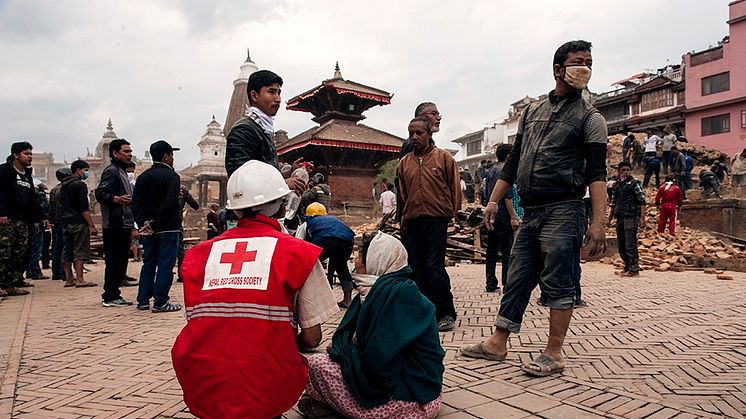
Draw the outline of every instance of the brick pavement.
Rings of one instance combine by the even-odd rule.
[[[545,343],[548,327],[548,309],[530,304],[521,334],[510,337],[511,353],[504,363],[467,359],[456,355],[459,346],[480,341],[490,334],[500,296],[483,292],[483,265],[460,265],[450,269],[459,316],[457,328],[441,335],[446,352],[444,404],[439,417],[451,419],[481,417],[655,417],[744,417],[746,409],[746,274],[734,273],[735,281],[721,281],[700,272],[667,273],[645,272],[635,280],[615,278],[609,266],[589,262],[583,270],[584,297],[591,305],[576,311],[565,346],[568,367],[562,376],[530,378],[519,372],[520,363],[537,355]],[[32,296],[11,298],[0,302],[0,417],[37,418],[118,418],[189,417],[170,363],[170,345],[184,324],[183,313],[152,314],[129,308],[101,308],[99,288],[63,289],[58,281],[37,281]],[[86,278],[101,283],[101,261]],[[326,341],[341,315],[323,327]],[[181,299],[181,286],[175,283],[172,294],[177,302]],[[134,298],[136,288],[124,288],[125,297]],[[135,276],[140,265],[132,265],[129,273]],[[298,418],[293,410],[286,417]]]

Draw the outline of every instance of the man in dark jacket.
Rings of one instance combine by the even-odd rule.
[[[618,175],[619,179],[614,188],[608,224],[610,227],[613,219],[617,218],[616,227],[618,251],[625,265],[623,271],[616,273],[623,277],[632,277],[639,276],[639,256],[637,238],[638,227],[644,227],[645,201],[645,195],[639,181],[631,177],[631,166],[629,162],[623,161],[618,164]]]
[[[23,273],[28,263],[28,251],[29,225],[33,229],[38,229],[42,219],[41,210],[34,191],[31,166],[33,153],[31,144],[27,142],[16,142],[11,145],[11,153],[5,164],[0,165],[0,296],[17,295],[25,295],[29,292],[18,288],[34,285],[24,282]]]
[[[507,284],[510,254],[513,241],[513,231],[519,226],[513,206],[511,188],[498,202],[498,209],[494,230],[488,230],[487,248],[485,261],[486,277],[486,292],[497,292],[500,288],[496,276],[496,267],[498,259],[498,250],[501,256],[501,281],[503,288]],[[492,190],[497,182],[512,147],[510,144],[500,144],[496,150],[497,163],[492,166],[486,173],[485,180],[487,190]]]
[[[177,259],[180,240],[182,219],[179,205],[180,187],[180,176],[173,170],[174,152],[179,150],[162,139],[150,145],[150,154],[154,161],[153,166],[139,176],[132,203],[135,220],[140,228],[140,241],[143,246],[144,258],[141,270],[137,299],[137,310],[150,310],[150,299],[155,300],[151,312],[168,312],[181,310],[180,304],[170,303],[168,294],[173,281],[173,269]]]
[[[29,225],[29,231],[34,233],[29,236],[29,262],[26,271],[26,275],[27,279],[41,280],[51,278],[43,273],[39,265],[42,258],[43,247],[44,243],[44,235],[48,221],[48,199],[46,193],[46,186],[41,183],[36,188],[36,198],[39,203],[42,215],[42,222],[39,228],[35,229]]]
[[[227,131],[225,164],[228,177],[239,167],[250,160],[256,160],[273,165],[279,169],[274,139],[273,119],[280,107],[281,99],[282,78],[273,72],[266,70],[260,70],[251,74],[248,80],[247,89],[249,108],[245,116],[230,127],[224,127]],[[295,161],[287,175],[283,175],[290,189],[296,191],[297,196],[301,196],[306,187],[303,181],[290,175],[302,162],[302,158]]]
[[[99,184],[95,191],[96,200],[101,204],[105,268],[104,279],[104,291],[102,295],[102,305],[106,307],[118,307],[133,305],[121,296],[120,286],[134,285],[126,282],[125,277],[127,269],[130,241],[137,235],[131,208],[132,188],[127,175],[126,169],[132,159],[132,149],[129,142],[124,139],[114,139],[109,146],[109,155],[112,162],[103,170]]]
[[[535,376],[545,376],[563,371],[565,365],[562,353],[563,342],[571,319],[576,296],[575,281],[580,266],[580,254],[586,218],[582,199],[588,186],[592,202],[593,218],[586,235],[591,255],[605,251],[605,233],[604,229],[607,134],[606,122],[584,93],[591,75],[592,58],[590,42],[572,41],[561,45],[554,54],[553,69],[555,88],[545,99],[529,105],[522,115],[513,147],[491,196],[484,217],[486,227],[492,230],[497,212],[497,201],[507,193],[513,183],[517,183],[524,217],[514,239],[508,273],[508,283],[502,297],[493,335],[486,342],[461,348],[461,353],[472,357],[501,360],[507,356],[507,343],[510,333],[518,333],[533,289],[538,284],[545,293],[550,311],[549,339],[541,355],[521,367],[525,373]]]
[[[687,168],[685,156],[680,152],[676,146],[670,148],[671,156],[671,171],[675,177],[675,182],[682,192],[682,198],[686,200],[686,191],[688,183],[687,178]]]
[[[706,199],[709,198],[711,191],[714,192],[717,198],[722,198],[720,194],[720,184],[716,175],[712,171],[708,170],[701,170],[699,174],[700,186],[702,190],[702,198]]]
[[[72,175],[62,182],[60,194],[60,213],[56,216],[63,225],[63,254],[62,258],[66,279],[65,287],[90,287],[97,285],[94,283],[85,281],[83,269],[84,262],[90,258],[90,236],[94,236],[98,233],[91,217],[88,196],[88,188],[84,182],[89,176],[89,164],[82,160],[76,160],[71,166]],[[76,273],[73,278],[72,267]]]
[[[317,173],[313,175],[309,181],[309,188],[302,196],[298,206],[297,213],[301,220],[306,221],[305,213],[306,209],[311,203],[316,202],[320,203],[326,208],[331,208],[331,199],[330,188],[325,182],[324,175],[320,173]]]
[[[52,231],[52,241],[51,245],[52,261],[52,280],[65,280],[66,278],[62,263],[63,239],[63,224],[59,217],[61,214],[61,206],[60,195],[62,182],[73,174],[68,166],[57,170],[55,175],[59,183],[51,189],[49,196],[49,211],[48,218]]]
[[[193,198],[186,187],[180,185],[179,200],[180,214],[185,215],[184,209],[187,204],[194,210],[198,210],[200,207],[199,203]],[[183,231],[183,224],[182,226],[182,232],[180,236],[178,248],[177,263],[177,282],[183,282],[180,271],[185,256],[186,250],[183,241],[184,236]]]

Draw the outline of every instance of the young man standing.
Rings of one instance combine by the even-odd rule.
[[[71,166],[72,175],[62,182],[60,194],[60,207],[61,211],[57,220],[63,224],[63,252],[62,259],[66,280],[65,287],[90,287],[97,285],[94,283],[85,281],[83,269],[84,262],[90,258],[90,237],[98,234],[96,227],[91,217],[88,196],[88,188],[84,182],[89,176],[89,164],[82,160],[76,160]],[[75,272],[73,277],[73,267]]]
[[[399,162],[397,168],[398,188],[403,204],[401,219],[402,227],[402,241],[407,250],[415,281],[421,291],[435,306],[439,330],[446,331],[454,328],[456,316],[449,276],[445,269],[445,255],[448,225],[461,207],[462,196],[458,167],[453,157],[447,151],[437,148],[432,141],[432,127],[429,119],[423,115],[410,121],[408,129],[413,151],[405,155]]]
[[[485,263],[486,275],[486,292],[496,292],[500,290],[496,275],[496,268],[498,257],[498,250],[501,255],[501,283],[503,288],[507,284],[510,254],[513,241],[513,232],[519,225],[513,206],[512,193],[512,187],[498,201],[498,209],[496,217],[495,228],[488,231],[487,250]],[[512,148],[511,144],[500,144],[496,150],[497,163],[488,170],[485,178],[486,188],[491,191],[499,179],[507,158]]]
[[[29,229],[38,230],[42,219],[41,209],[34,190],[31,165],[33,156],[32,145],[27,142],[16,142],[11,145],[11,154],[6,163],[0,165],[0,297],[11,295],[24,295],[30,292],[19,288],[34,286],[24,281],[23,273],[28,265],[27,254],[29,243]]]
[[[676,146],[672,146],[670,150],[671,152],[671,172],[674,176],[674,180],[680,189],[681,190],[683,199],[686,199],[686,192],[688,183],[687,180],[687,168],[685,156],[680,152]]]
[[[210,211],[207,215],[208,230],[207,231],[207,239],[209,240],[217,236],[222,233],[222,224],[220,218],[218,214],[219,206],[217,203],[212,203],[210,206]]]
[[[249,107],[245,117],[236,122],[233,127],[225,127],[229,130],[226,140],[226,147],[225,166],[229,176],[246,162],[250,160],[257,160],[274,166],[279,170],[276,148],[275,149],[273,119],[281,106],[281,93],[283,82],[282,78],[269,70],[259,70],[249,76],[247,87]],[[289,187],[295,191],[298,196],[302,195],[305,189],[305,184],[301,179],[289,175],[302,163],[302,158],[294,162],[285,180]]]
[[[386,190],[380,194],[379,203],[382,209],[382,215],[385,216],[393,217],[396,212],[397,208],[397,202],[395,193],[392,191],[394,186],[388,183]]]
[[[604,226],[607,128],[603,117],[582,93],[591,77],[591,43],[584,41],[571,41],[560,46],[554,54],[553,69],[555,88],[546,99],[531,104],[523,113],[513,147],[485,211],[485,224],[488,229],[494,228],[498,200],[506,194],[513,183],[517,182],[524,217],[514,239],[506,288],[502,297],[493,335],[484,342],[461,348],[461,353],[467,356],[500,361],[506,358],[508,351],[507,341],[510,333],[518,333],[533,289],[539,285],[546,295],[550,313],[549,339],[541,355],[521,367],[525,373],[535,376],[545,376],[563,371],[565,365],[562,353],[563,342],[571,320],[576,296],[575,280],[579,267],[581,246],[586,219],[582,198],[588,185],[592,202],[593,218],[586,234],[590,256],[605,250]]]
[[[133,303],[121,297],[120,286],[128,286],[137,284],[131,284],[125,279],[131,240],[137,236],[137,231],[134,227],[134,220],[131,207],[132,189],[126,170],[132,159],[132,149],[129,142],[124,139],[114,139],[109,145],[109,156],[112,162],[103,170],[99,184],[95,191],[96,200],[100,203],[102,215],[102,235],[104,250],[105,271],[104,276],[104,291],[102,295],[102,306],[109,307],[129,306]]]
[[[63,225],[61,221],[62,212],[60,191],[64,181],[73,174],[68,166],[57,170],[55,174],[59,183],[51,189],[49,196],[49,220],[52,230],[52,241],[51,245],[52,261],[52,280],[66,280],[62,262],[63,242]]]
[[[228,230],[218,237],[190,248],[183,263],[184,291],[187,324],[178,336],[171,352],[174,369],[184,394],[184,402],[197,417],[266,418],[278,417],[294,406],[308,382],[308,361],[298,352],[315,348],[322,339],[321,324],[339,311],[318,258],[322,248],[283,233],[278,220],[284,217],[287,196],[291,193],[276,167],[257,161],[249,161],[235,171],[228,180],[227,191],[228,197],[227,208],[236,212],[239,218],[237,227]]]
[[[613,219],[617,218],[616,227],[618,251],[625,265],[623,271],[615,273],[623,277],[634,277],[639,276],[639,256],[637,238],[638,228],[644,227],[645,203],[645,195],[639,181],[631,177],[631,166],[629,162],[623,161],[618,164],[618,181],[614,188],[608,224],[610,227]]]
[[[179,203],[180,191],[180,178],[173,168],[174,152],[179,150],[162,139],[150,145],[150,154],[153,159],[153,165],[138,177],[138,184],[132,199],[132,207],[135,220],[140,229],[140,241],[143,245],[144,259],[140,274],[137,301],[137,310],[149,310],[151,297],[153,302],[152,312],[169,312],[181,310],[181,305],[169,302],[169,291],[173,281],[173,269],[177,259],[181,233],[182,216]]]

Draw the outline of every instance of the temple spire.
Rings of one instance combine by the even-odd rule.
[[[109,117],[107,125],[107,130],[111,131],[112,129],[113,131],[113,127],[112,122],[110,117]]]
[[[247,48],[247,57],[246,62],[254,62],[251,59],[250,54],[250,50],[251,49]]]
[[[338,61],[337,61],[335,66],[335,70],[334,74],[333,79],[342,79],[342,77]]]

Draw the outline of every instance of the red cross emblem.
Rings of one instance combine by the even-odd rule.
[[[242,271],[243,263],[252,262],[256,260],[257,251],[253,250],[251,251],[247,251],[247,242],[240,242],[236,244],[235,252],[231,253],[223,253],[221,256],[220,263],[226,264],[231,263],[230,275],[238,274]]]

